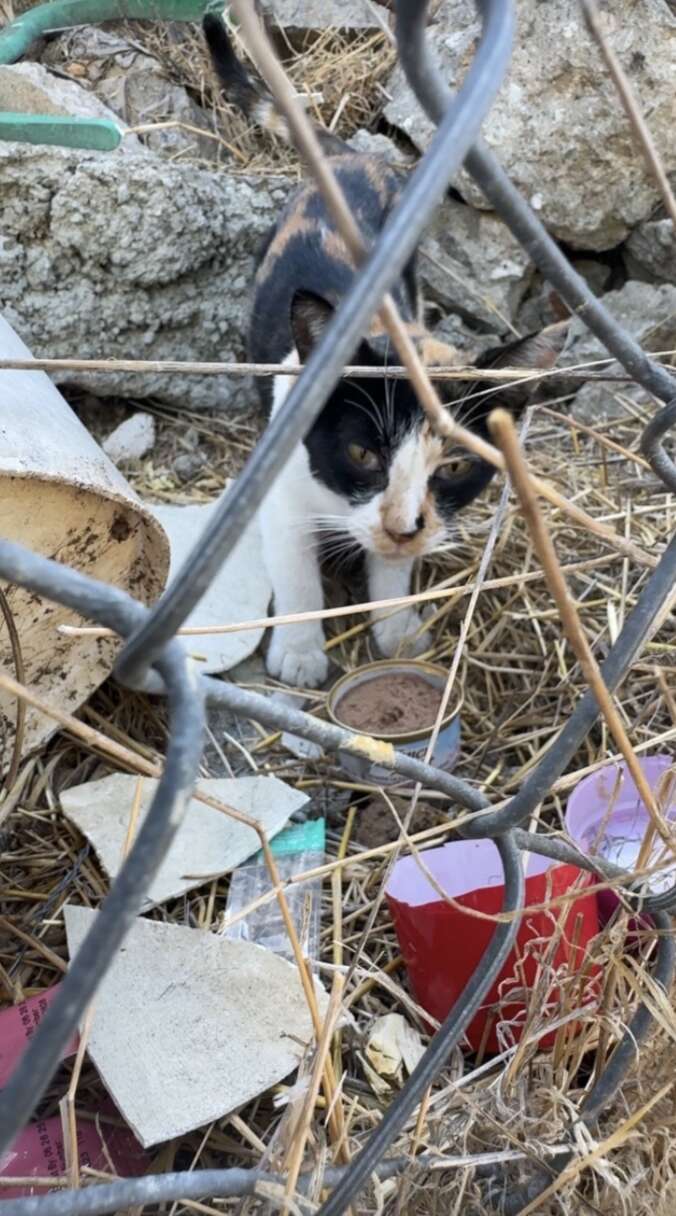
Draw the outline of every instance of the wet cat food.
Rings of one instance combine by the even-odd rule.
[[[410,734],[433,727],[442,697],[442,689],[435,686],[421,676],[413,673],[386,672],[347,690],[335,707],[336,715],[343,724],[355,730],[377,736]]]

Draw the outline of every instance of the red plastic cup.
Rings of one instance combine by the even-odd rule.
[[[17,1066],[20,1059],[26,1050],[34,1033],[58,992],[61,984],[57,984],[19,1004],[0,1011],[0,1090],[4,1087]],[[75,1053],[79,1042],[79,1036],[76,1031],[61,1053],[63,1059]]]
[[[566,830],[580,851],[590,855],[596,854],[629,870],[635,866],[643,839],[652,819],[624,762],[607,765],[586,777],[576,786],[568,801],[565,818]],[[676,760],[665,753],[639,759],[639,765],[652,791],[658,797],[664,818],[676,821]],[[648,879],[646,885],[653,893],[666,890],[676,883],[676,865],[670,865]],[[619,905],[618,896],[612,889],[598,892],[600,923],[606,924]],[[657,837],[647,864],[655,863],[661,855],[661,841]],[[638,927],[636,920],[629,923],[630,932]],[[649,923],[649,917],[640,920]]]
[[[495,923],[468,915],[465,908],[492,914],[501,912],[504,894],[502,867],[497,848],[491,840],[453,842],[423,853],[424,862],[441,888],[461,906],[453,907],[440,897],[412,856],[401,859],[394,868],[385,892],[416,1000],[424,1009],[442,1022],[481,962],[496,927]],[[548,973],[579,971],[587,959],[587,945],[599,930],[596,896],[583,893],[567,906],[564,928],[555,947],[550,944],[558,929],[561,907],[523,915],[514,948],[465,1034],[474,1051],[496,1052],[521,1040],[528,1004],[523,992],[531,992],[545,964]],[[573,865],[552,865],[551,859],[533,854],[529,855],[525,885],[525,905],[541,904],[568,892],[575,883],[585,888],[594,879]],[[551,986],[546,995],[552,1018],[557,1014],[558,992]],[[557,1032],[551,1032],[538,1040],[541,1047],[553,1046]],[[509,1000],[510,989],[514,989],[514,1000]]]
[[[7,1186],[0,1187],[0,1200],[31,1196],[36,1193],[44,1195],[49,1188],[32,1186],[24,1180],[31,1178],[42,1179],[56,1178],[65,1173],[65,1150],[60,1116],[53,1117],[31,1124],[22,1131],[0,1159],[0,1175],[3,1179],[20,1178],[25,1181],[15,1187]],[[147,1172],[151,1164],[151,1159],[127,1128],[103,1124],[99,1127],[92,1121],[80,1119],[76,1126],[77,1147],[80,1167],[89,1166],[99,1170],[110,1171],[111,1163],[119,1177],[137,1177]]]

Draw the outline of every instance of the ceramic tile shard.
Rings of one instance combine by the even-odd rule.
[[[236,623],[266,617],[271,596],[271,586],[263,561],[259,522],[255,516],[243,533],[234,549],[185,623],[187,627]],[[218,504],[214,502],[206,505],[147,505],[169,536],[171,554],[169,580],[170,584],[205,528]],[[203,635],[185,638],[184,642],[189,652],[198,656],[200,672],[204,674],[225,672],[254,652],[261,641],[263,629],[256,629],[227,634]]]
[[[140,918],[134,923],[97,992],[88,1051],[110,1095],[145,1149],[221,1118],[266,1091],[292,1073],[313,1039],[312,1023],[295,966],[253,943],[233,942],[205,931]],[[69,952],[72,959],[99,914],[91,909],[67,905],[64,910]],[[328,1002],[325,991],[317,992],[320,1016],[324,1017]]]
[[[194,799],[190,803],[183,822],[149,889],[144,908],[148,908],[189,891],[211,878],[234,869],[260,848],[260,839],[253,829]],[[119,871],[137,777],[113,773],[108,777],[63,791],[60,803],[68,819],[87,837],[109,876],[113,879]],[[255,819],[272,838],[284,827],[292,813],[308,803],[307,796],[289,787],[276,778],[251,776],[234,779],[202,779],[199,784],[200,790]],[[143,782],[139,827],[147,813],[157,782],[147,777]]]

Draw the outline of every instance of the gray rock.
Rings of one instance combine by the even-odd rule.
[[[646,351],[671,350],[676,344],[676,286],[664,284],[657,286],[629,280],[621,290],[608,293],[603,297],[603,303],[628,332],[632,334]],[[575,416],[586,422],[626,416],[627,410],[618,398],[625,397],[632,401],[645,400],[645,392],[632,383],[609,383],[588,382],[577,391],[572,407]],[[559,361],[565,367],[600,359],[607,358],[607,351],[578,318],[572,321],[570,342]],[[558,392],[573,391],[577,386],[576,382],[556,379]],[[619,363],[613,362],[603,369],[610,376],[625,374]]]
[[[481,212],[456,201],[447,200],[439,209],[432,227],[421,242],[419,264],[421,280],[426,296],[447,310],[499,333],[506,333],[533,275],[533,267],[525,250],[513,237],[505,225],[492,213]]]
[[[632,408],[645,408],[647,400],[645,392],[638,385],[630,383],[609,383],[590,382],[582,386],[575,396],[570,408],[570,415],[583,424],[594,427],[623,418],[631,418]],[[619,364],[612,364],[613,372],[619,369]]]
[[[469,363],[488,350],[500,346],[502,338],[497,332],[481,333],[472,329],[457,315],[451,314],[442,319],[432,330],[434,337],[456,348]]]
[[[219,141],[199,135],[199,129],[209,133],[214,129],[205,111],[193,101],[184,88],[171,80],[159,61],[119,34],[89,25],[65,32],[46,47],[44,59],[77,79],[127,124],[132,127],[156,125],[156,129],[143,132],[143,143],[153,151],[176,158],[215,160],[219,155]],[[174,126],[161,125],[167,123],[182,124]]]
[[[77,83],[55,76],[39,64],[27,62],[19,64],[0,66],[0,111],[59,116],[105,119],[113,121],[123,132],[127,127],[111,109]],[[144,148],[136,136],[127,134],[116,153],[106,153],[107,157],[121,152],[142,154]]]
[[[651,282],[660,281],[676,284],[676,235],[671,219],[649,220],[636,228],[627,242],[624,251],[625,264],[631,277]]]
[[[649,217],[660,195],[634,141],[622,107],[606,73],[596,45],[586,31],[578,0],[519,0],[516,42],[510,72],[483,127],[484,137],[523,194],[555,235],[582,249],[608,249],[622,241],[636,224]],[[607,36],[630,79],[668,173],[676,170],[673,66],[676,53],[676,18],[663,0],[646,0],[638,8],[634,0],[617,0],[601,12]],[[430,47],[450,87],[458,88],[473,57],[480,28],[474,0],[444,0],[429,30]],[[384,112],[389,121],[403,129],[419,147],[427,146],[432,129],[411,94],[398,68],[388,86],[393,99]],[[487,207],[484,197],[464,171],[456,182],[463,196],[478,207]]]
[[[358,153],[380,159],[391,165],[395,168],[403,171],[411,167],[415,159],[410,153],[407,153],[386,135],[370,132],[364,129],[359,129],[348,141],[349,145]]]
[[[138,412],[125,420],[109,434],[102,444],[102,448],[108,457],[116,464],[126,461],[140,459],[154,447],[156,430],[154,417],[150,414]]]
[[[530,289],[527,296],[519,307],[516,318],[517,327],[522,333],[533,332],[564,319],[569,315],[569,311],[554,288],[536,271],[533,277]],[[613,272],[610,266],[603,262],[588,258],[573,259],[573,267],[585,280],[596,296],[602,295],[609,287]]]
[[[612,271],[610,266],[604,262],[588,258],[573,259],[574,268],[586,282],[595,295],[599,296],[608,290],[612,276]]]
[[[172,467],[175,474],[182,483],[187,483],[200,473],[206,463],[206,458],[203,453],[199,452],[181,453],[173,462]]]
[[[264,0],[261,6],[264,13],[270,17],[281,27],[287,30],[312,31],[321,31],[329,28],[353,31],[382,29],[382,22],[388,20],[388,12],[377,3],[372,7],[364,0],[299,0]],[[382,20],[378,19],[377,13],[382,13]]]
[[[242,360],[255,252],[287,196],[291,185],[283,177],[251,180],[160,160],[151,154],[120,157],[0,144],[0,192],[3,230],[0,245],[0,310],[38,357],[137,358],[160,360]],[[194,408],[248,405],[253,392],[229,378],[147,374],[61,374],[55,378],[61,383],[82,384],[97,395],[147,397]]]
[[[630,280],[619,290],[604,294],[603,302],[610,312],[641,345],[648,352],[673,348],[676,337],[676,287],[667,284],[653,285]],[[572,321],[570,341],[560,361],[565,366],[581,362],[607,357],[607,352],[600,342],[578,317]]]

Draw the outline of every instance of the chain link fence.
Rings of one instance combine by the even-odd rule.
[[[453,96],[434,66],[426,37],[426,5],[416,0],[396,0],[396,34],[400,62],[422,108],[437,127],[435,138],[408,180],[397,207],[375,246],[368,252],[350,290],[300,376],[168,592],[151,611],[122,592],[6,541],[0,542],[0,576],[114,631],[124,642],[114,674],[127,687],[161,689],[167,697],[170,733],[163,771],[152,805],[126,862],[16,1072],[0,1096],[0,1153],[5,1151],[36,1108],[75,1029],[140,909],[145,893],[176,833],[196,781],[202,746],[206,702],[278,730],[289,730],[331,751],[350,750],[353,738],[347,731],[233,685],[199,675],[175,635],[214,578],[280,470],[319,413],[370,320],[406,264],[455,173],[463,165],[551,285],[644,390],[661,403],[642,434],[641,451],[668,492],[676,492],[676,467],[663,442],[676,421],[676,381],[622,330],[567,261],[479,137],[480,128],[508,67],[513,34],[513,4],[505,0],[476,0],[482,20],[482,34],[460,93]],[[558,737],[508,804],[495,811],[483,795],[455,776],[396,752],[389,762],[397,773],[437,791],[468,812],[462,835],[495,840],[504,869],[504,913],[513,914],[498,923],[480,966],[375,1130],[350,1165],[325,1171],[322,1184],[331,1191],[320,1216],[338,1216],[348,1210],[372,1175],[386,1177],[412,1165],[410,1159],[387,1159],[388,1149],[458,1043],[513,947],[524,896],[521,851],[532,850],[622,882],[627,900],[652,914],[658,941],[652,976],[667,990],[675,968],[670,913],[676,906],[676,888],[646,897],[631,874],[599,858],[589,859],[562,841],[524,831],[521,827],[558,779],[600,714],[598,701],[590,689],[578,703]],[[100,1216],[134,1205],[202,1197],[252,1195],[261,1183],[281,1181],[259,1170],[230,1169],[164,1174],[5,1202],[9,1216]],[[676,583],[676,535],[652,571],[601,669],[608,691],[617,687],[658,623]],[[652,1023],[648,1008],[641,1004],[585,1101],[579,1117],[592,1125],[617,1090]],[[521,1192],[504,1195],[498,1175],[486,1179],[487,1196],[503,1213],[519,1213],[570,1159],[572,1150],[551,1159]],[[318,184],[330,200],[331,184],[309,157]],[[232,6],[246,28],[246,4],[238,0]],[[284,92],[267,76],[282,108]]]

